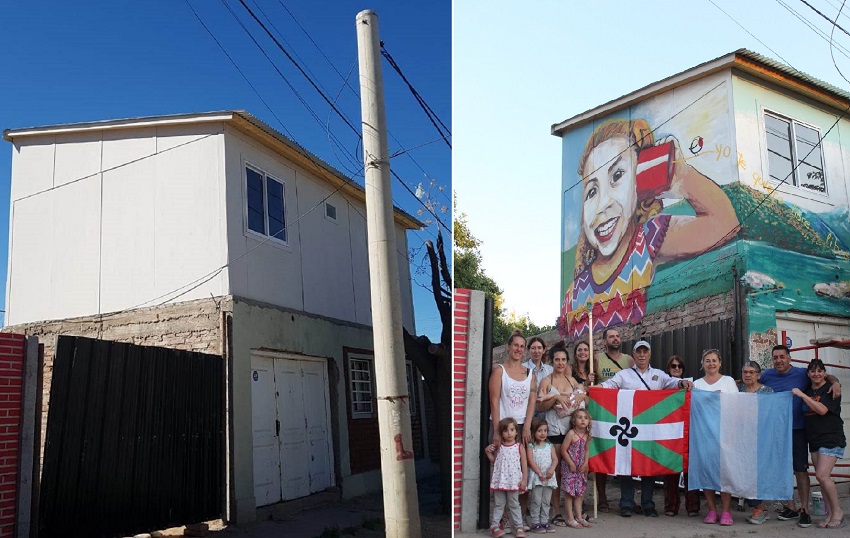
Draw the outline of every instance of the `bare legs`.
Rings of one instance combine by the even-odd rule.
[[[831,520],[840,520],[845,514],[839,506],[837,490],[835,484],[830,475],[837,460],[835,457],[823,455],[816,452],[811,453],[812,462],[815,468],[816,477],[819,483],[822,494],[829,508],[829,513],[828,518]]]
[[[706,497],[707,504],[709,511],[716,511],[716,491],[704,489],[703,491]],[[720,493],[722,512],[730,512],[731,498],[731,493],[721,492]]]

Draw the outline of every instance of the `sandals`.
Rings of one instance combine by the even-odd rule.
[[[665,510],[665,515],[668,516],[672,517],[676,516],[676,514],[675,512],[671,510],[667,510],[666,512]]]
[[[703,520],[704,523],[709,524],[713,524],[717,523],[718,519],[717,512],[714,510],[709,510],[708,514],[706,516]]]
[[[599,512],[608,513],[610,512],[610,508],[608,502],[606,501],[602,501],[598,503],[597,509]]]
[[[562,514],[557,514],[552,518],[551,523],[556,526],[559,527],[567,527],[567,523],[565,519],[563,518]]]
[[[719,524],[722,526],[729,526],[733,525],[734,522],[730,512],[723,512],[720,517]]]
[[[574,529],[582,529],[583,527],[576,519],[572,519],[567,522],[567,526]]]
[[[818,525],[819,528],[825,529],[844,528],[847,524],[845,517],[841,517],[843,518],[830,520],[825,520]]]
[[[576,521],[583,527],[587,528],[592,526],[586,519],[582,518],[577,518]]]

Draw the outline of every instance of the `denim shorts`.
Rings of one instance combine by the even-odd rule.
[[[822,447],[817,449],[817,453],[821,455],[834,457],[841,460],[844,456],[845,448],[841,447],[828,448]]]

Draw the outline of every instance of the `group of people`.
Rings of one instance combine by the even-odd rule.
[[[742,368],[740,384],[722,372],[722,357],[717,349],[704,350],[700,364],[704,375],[695,381],[685,376],[685,361],[677,355],[670,356],[663,371],[650,365],[651,345],[642,339],[633,346],[633,357],[622,352],[619,331],[609,328],[603,334],[604,352],[597,355],[591,368],[590,346],[584,340],[575,345],[572,363],[564,343],[556,343],[546,354],[545,343],[537,336],[528,342],[529,360],[523,363],[527,340],[517,331],[508,339],[508,360],[493,369],[489,383],[493,439],[484,452],[493,464],[491,486],[494,496],[490,533],[497,538],[512,530],[521,538],[529,531],[537,533],[555,532],[555,526],[567,526],[578,529],[592,526],[593,520],[583,511],[582,504],[587,485],[588,461],[592,416],[584,409],[589,385],[632,390],[691,389],[721,392],[793,392],[793,468],[801,503],[799,511],[791,499],[777,517],[781,520],[796,520],[801,528],[813,525],[807,510],[810,491],[807,450],[810,455],[827,509],[827,517],[817,525],[822,528],[845,527],[845,516],[839,505],[836,487],[830,475],[837,460],[843,458],[846,443],[840,411],[840,384],[834,376],[826,374],[823,362],[815,358],[804,368],[793,366],[788,348],[779,344],[772,349],[773,368],[762,371],[758,362],[747,361]],[[641,480],[641,502],[635,506],[633,476],[619,476],[621,495],[619,507],[622,518],[639,512],[648,517],[658,517],[653,500],[654,480]],[[702,522],[710,524],[732,525],[731,492],[704,490],[708,512]],[[680,510],[679,474],[664,476],[664,515],[676,516]],[[687,488],[687,473],[683,473],[687,516],[696,517],[701,512],[698,491]],[[749,499],[745,502],[754,510],[746,521],[761,525],[768,517],[763,500]],[[610,512],[606,491],[606,475],[596,473],[598,508],[600,512]],[[565,496],[562,515],[560,503],[561,491]],[[522,517],[529,510],[528,526]]]

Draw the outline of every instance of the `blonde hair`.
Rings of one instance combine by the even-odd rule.
[[[611,119],[605,121],[596,128],[588,139],[579,160],[578,173],[584,184],[587,179],[584,174],[584,169],[590,154],[601,143],[618,136],[626,138],[630,146],[638,155],[642,149],[653,146],[655,142],[655,137],[646,120],[638,119],[632,121],[625,119]],[[578,278],[596,259],[598,252],[591,245],[584,232],[584,227],[580,226],[580,232],[576,247],[576,254],[574,278]],[[663,203],[658,198],[650,198],[639,200],[633,217],[637,225],[642,225],[652,217],[658,214],[663,208]],[[584,223],[584,204],[582,204],[581,222]]]
[[[588,423],[587,428],[588,432],[591,431],[592,421],[593,421],[592,417],[589,412],[585,408],[581,408],[572,413],[570,420],[570,425],[571,429],[575,429],[575,425],[576,417],[579,413],[585,413],[588,419]]]

